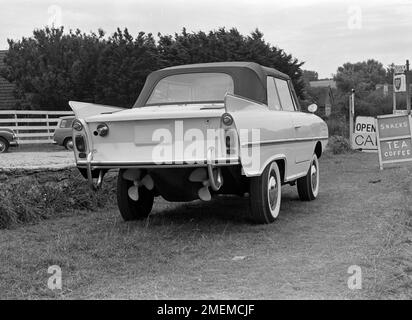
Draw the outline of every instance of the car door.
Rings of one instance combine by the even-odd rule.
[[[292,92],[291,87],[292,84],[288,81],[283,79],[275,78],[275,83],[283,110],[289,112],[291,117],[294,138],[293,149],[295,170],[295,174],[299,175],[306,173],[308,164],[311,158],[313,150],[311,150],[312,146],[312,142],[309,140],[312,134],[311,129],[311,121],[309,118],[311,115],[301,112],[298,109],[297,103]]]
[[[284,153],[286,157],[286,173],[285,175],[286,179],[293,177],[300,173],[299,168],[296,167],[295,162],[296,152],[294,144],[295,136],[293,121],[293,117],[295,110],[292,101],[288,100],[283,91],[279,90],[277,83],[279,79],[269,76],[267,78],[267,97],[269,110],[273,111],[272,122],[274,127],[273,132],[273,136],[271,139],[278,142],[272,146],[272,150]],[[280,137],[276,128],[283,128],[285,135]]]

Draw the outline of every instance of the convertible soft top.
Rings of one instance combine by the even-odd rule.
[[[185,65],[165,68],[151,73],[147,78],[144,86],[134,106],[135,107],[141,107],[145,105],[153,89],[159,81],[165,77],[178,74],[193,73],[225,73],[231,76],[234,82],[234,94],[262,103],[267,104],[266,83],[266,76],[272,76],[286,80],[290,80],[289,76],[273,68],[265,67],[253,62],[216,62],[214,63],[208,63]]]

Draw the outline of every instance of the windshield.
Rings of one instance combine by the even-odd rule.
[[[223,102],[226,92],[233,93],[234,89],[233,79],[229,75],[222,73],[190,73],[188,74],[180,74],[166,77],[159,81],[153,90],[146,104],[147,105],[196,103],[209,102]]]

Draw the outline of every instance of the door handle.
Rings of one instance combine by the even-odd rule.
[[[294,125],[295,129],[301,128],[303,126],[300,124],[296,124]]]

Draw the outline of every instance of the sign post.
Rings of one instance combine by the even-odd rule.
[[[352,93],[349,100],[349,140],[351,143],[351,148],[353,148],[352,146],[354,127],[353,129],[354,123],[354,107],[355,95],[355,91],[356,90],[352,89]]]
[[[410,115],[411,113],[411,108],[410,91],[410,83],[409,66],[409,60],[406,60],[406,67],[405,76],[406,92],[406,96],[407,114]]]
[[[376,120],[376,130],[378,145],[378,150],[380,169],[382,170],[384,164],[391,164],[412,161],[412,117],[409,115],[385,115],[383,116],[378,116]]]

